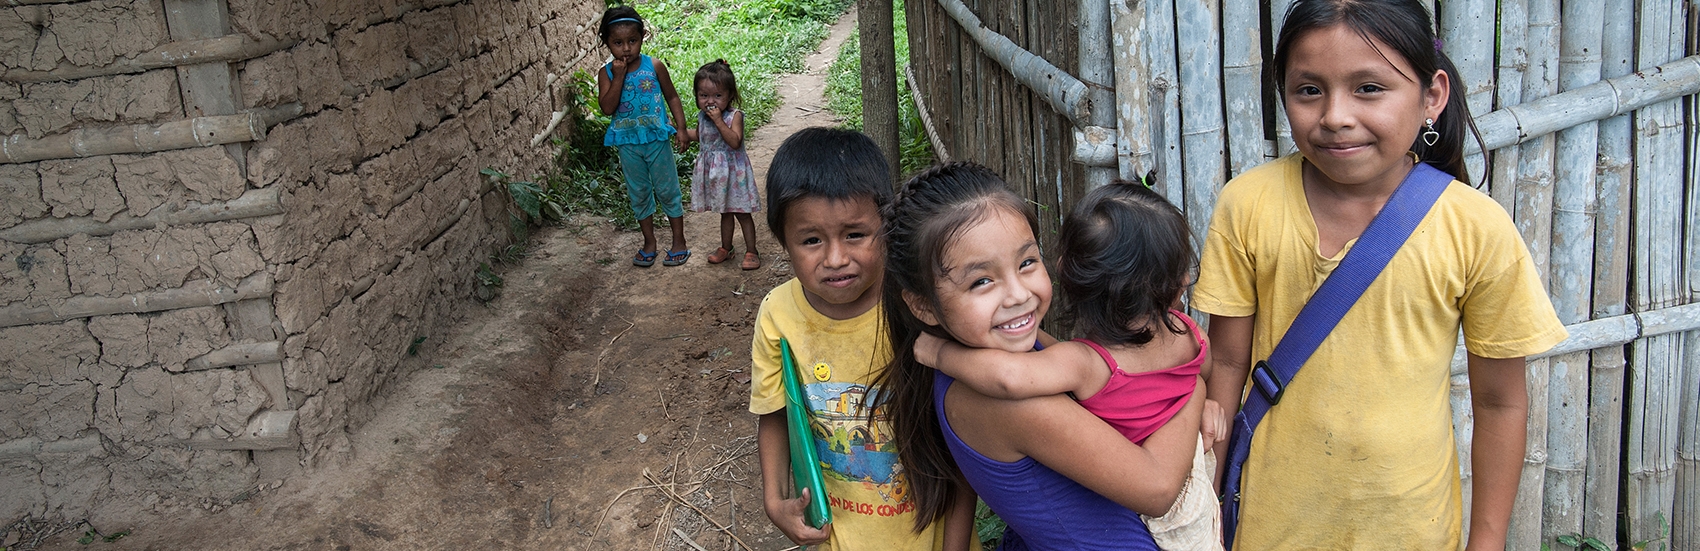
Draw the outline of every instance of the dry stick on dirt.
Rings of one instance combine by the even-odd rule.
[[[657,488],[658,486],[649,485],[651,486],[638,486],[625,489],[615,496],[605,507],[596,524],[593,528],[589,537],[593,540],[598,532],[601,525],[606,518],[613,505],[626,494],[634,491],[646,489]]]
[[[725,525],[720,524],[709,516],[703,511],[666,487],[662,485],[655,478],[646,468],[642,475],[666,495],[670,499],[694,511],[707,522],[726,534],[741,546],[752,551],[756,549],[744,542]]]
[[[600,380],[600,366],[607,353],[610,351],[613,344],[621,338],[635,326],[636,323],[621,317],[621,319],[628,322],[628,327],[613,338],[599,355],[596,363],[593,368],[595,372],[592,385],[592,392],[595,392]]]
[[[706,551],[708,550],[697,543],[685,533],[681,530],[673,527],[672,532],[678,536],[685,544],[698,551]]]

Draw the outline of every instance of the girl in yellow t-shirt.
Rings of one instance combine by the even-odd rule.
[[[1523,459],[1528,401],[1523,357],[1548,349],[1566,337],[1526,249],[1506,212],[1484,194],[1455,180],[1393,259],[1301,369],[1257,429],[1244,470],[1236,549],[1457,549],[1461,546],[1463,504],[1449,404],[1449,366],[1460,328],[1466,344],[1475,420],[1470,549],[1502,549]],[[1259,167],[1231,181],[1223,190],[1211,222],[1192,306],[1211,315],[1208,334],[1216,350],[1209,397],[1226,406],[1239,404],[1252,361],[1267,358],[1311,295],[1337,265],[1417,162],[1426,162],[1467,182],[1462,145],[1470,121],[1457,71],[1438,46],[1427,11],[1418,0],[1298,0],[1291,5],[1277,41],[1273,70],[1299,153]]]

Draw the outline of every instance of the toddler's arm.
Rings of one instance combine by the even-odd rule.
[[[826,542],[833,526],[829,523],[817,529],[807,525],[804,512],[809,499],[816,497],[809,496],[806,487],[798,498],[786,499],[782,493],[789,485],[790,470],[789,445],[785,412],[781,410],[773,413],[761,415],[758,424],[758,454],[762,472],[762,482],[764,509],[770,521],[790,539],[800,545],[810,545]]]
[[[986,396],[1003,399],[1021,399],[1073,392],[1078,397],[1087,397],[1102,388],[1108,377],[1107,367],[1089,347],[1075,343],[1061,342],[1039,351],[1017,353],[994,349],[970,348],[954,342],[923,333],[914,346],[918,362],[940,370]]]
[[[682,150],[687,146],[688,142],[683,131],[686,126],[686,121],[683,115],[682,105],[665,64],[658,59],[653,61],[656,76],[673,122],[675,128],[680,130],[675,136],[678,147]]]
[[[1472,439],[1472,499],[1467,550],[1503,549],[1525,455],[1528,406],[1525,358],[1491,359],[1469,354],[1467,358],[1474,418],[1474,433]]]

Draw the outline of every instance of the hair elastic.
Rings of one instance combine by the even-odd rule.
[[[1434,49],[1438,52],[1442,51],[1444,44],[1444,42],[1438,37],[1433,40]]]
[[[621,17],[608,22],[609,25],[625,22],[630,22],[637,23],[641,25],[642,21],[638,19],[630,17]]]

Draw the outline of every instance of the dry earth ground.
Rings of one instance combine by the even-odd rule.
[[[733,549],[732,536],[761,551],[792,547],[762,513],[754,438],[756,417],[746,412],[752,323],[763,294],[790,277],[789,266],[763,223],[758,223],[765,266],[757,271],[740,271],[737,259],[713,266],[705,260],[718,244],[718,214],[693,212],[686,221],[694,257],[683,267],[634,268],[628,260],[641,241],[636,232],[614,232],[604,220],[583,218],[535,233],[529,257],[505,270],[502,296],[484,306],[468,296],[460,306],[462,319],[446,334],[431,335],[419,350],[425,366],[376,399],[372,417],[351,438],[343,460],[286,479],[262,481],[255,491],[221,502],[184,502],[161,496],[138,496],[139,526],[101,526],[107,533],[126,528],[131,534],[113,543],[77,544],[82,527],[43,541],[43,549],[113,550],[158,549],[354,550],[377,549],[692,549]],[[784,103],[771,123],[753,132],[747,146],[761,182],[777,144],[800,128],[836,123],[823,106],[824,70],[855,26],[853,13],[842,18],[803,73],[780,80]]]

